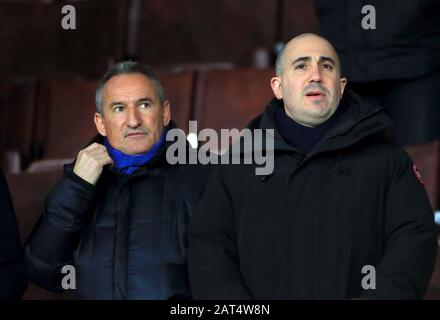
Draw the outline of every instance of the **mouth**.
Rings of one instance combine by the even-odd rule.
[[[126,138],[132,138],[141,137],[147,134],[143,132],[133,132],[128,134],[127,133]]]
[[[316,90],[312,90],[314,91],[310,91],[305,94],[306,97],[313,98],[324,98],[325,96],[325,95],[322,91]]]

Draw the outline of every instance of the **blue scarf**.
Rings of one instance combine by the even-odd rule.
[[[114,162],[114,166],[118,172],[127,175],[129,175],[133,173],[138,170],[153,158],[156,154],[159,148],[164,144],[167,129],[164,129],[158,142],[154,144],[152,148],[145,153],[137,155],[130,155],[126,154],[119,150],[112,147],[109,142],[107,138],[105,138],[104,143],[110,156]]]

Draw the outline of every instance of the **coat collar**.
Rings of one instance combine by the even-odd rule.
[[[354,144],[366,137],[372,135],[392,126],[392,122],[380,107],[373,108],[361,103],[360,97],[348,90],[346,90],[340,104],[346,104],[345,112],[340,115],[335,123],[330,127],[322,140],[312,149],[311,154],[315,154],[326,151],[342,149]],[[282,137],[275,123],[274,116],[275,108],[283,108],[283,100],[273,99],[266,108],[264,112],[249,123],[248,128],[253,129],[274,129],[274,145],[275,151],[293,151],[300,152],[285,141]]]

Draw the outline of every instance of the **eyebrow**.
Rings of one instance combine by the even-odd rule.
[[[302,57],[299,57],[292,62],[292,64],[295,64],[299,62],[307,62],[311,60],[311,57],[307,57],[306,56]]]
[[[115,102],[111,102],[109,106],[112,107],[122,105],[124,105],[124,103],[119,101],[113,101]]]
[[[136,99],[136,103],[146,102],[150,102],[154,101],[150,98],[146,97],[143,97],[141,98],[137,100]],[[110,107],[118,106],[121,105],[125,105],[125,103],[121,101],[115,101],[110,103]]]
[[[330,57],[325,56],[321,56],[320,59],[321,62],[329,62],[333,64],[333,65],[337,65],[336,64],[335,60]]]
[[[148,97],[144,97],[142,98],[141,98],[136,101],[137,103],[144,102],[153,102],[153,99],[152,99]]]
[[[330,57],[326,56],[320,56],[319,61],[320,62],[330,62],[334,65],[336,65],[336,63],[334,59]],[[304,57],[299,57],[292,62],[292,64],[295,64],[299,62],[309,62],[311,59],[311,57],[307,56],[302,56]]]

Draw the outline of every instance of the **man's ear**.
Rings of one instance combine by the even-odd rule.
[[[103,117],[100,113],[96,112],[94,115],[94,122],[98,132],[103,136],[105,136],[107,135],[105,126]]]
[[[341,91],[340,96],[342,97],[343,94],[347,83],[347,78],[343,77],[340,78],[340,83]]]
[[[170,104],[168,100],[164,102],[163,107],[163,125],[166,126],[168,125],[171,119],[171,115]]]
[[[270,82],[272,90],[276,98],[280,100],[281,99],[283,98],[281,88],[281,78],[279,77],[273,77]]]

